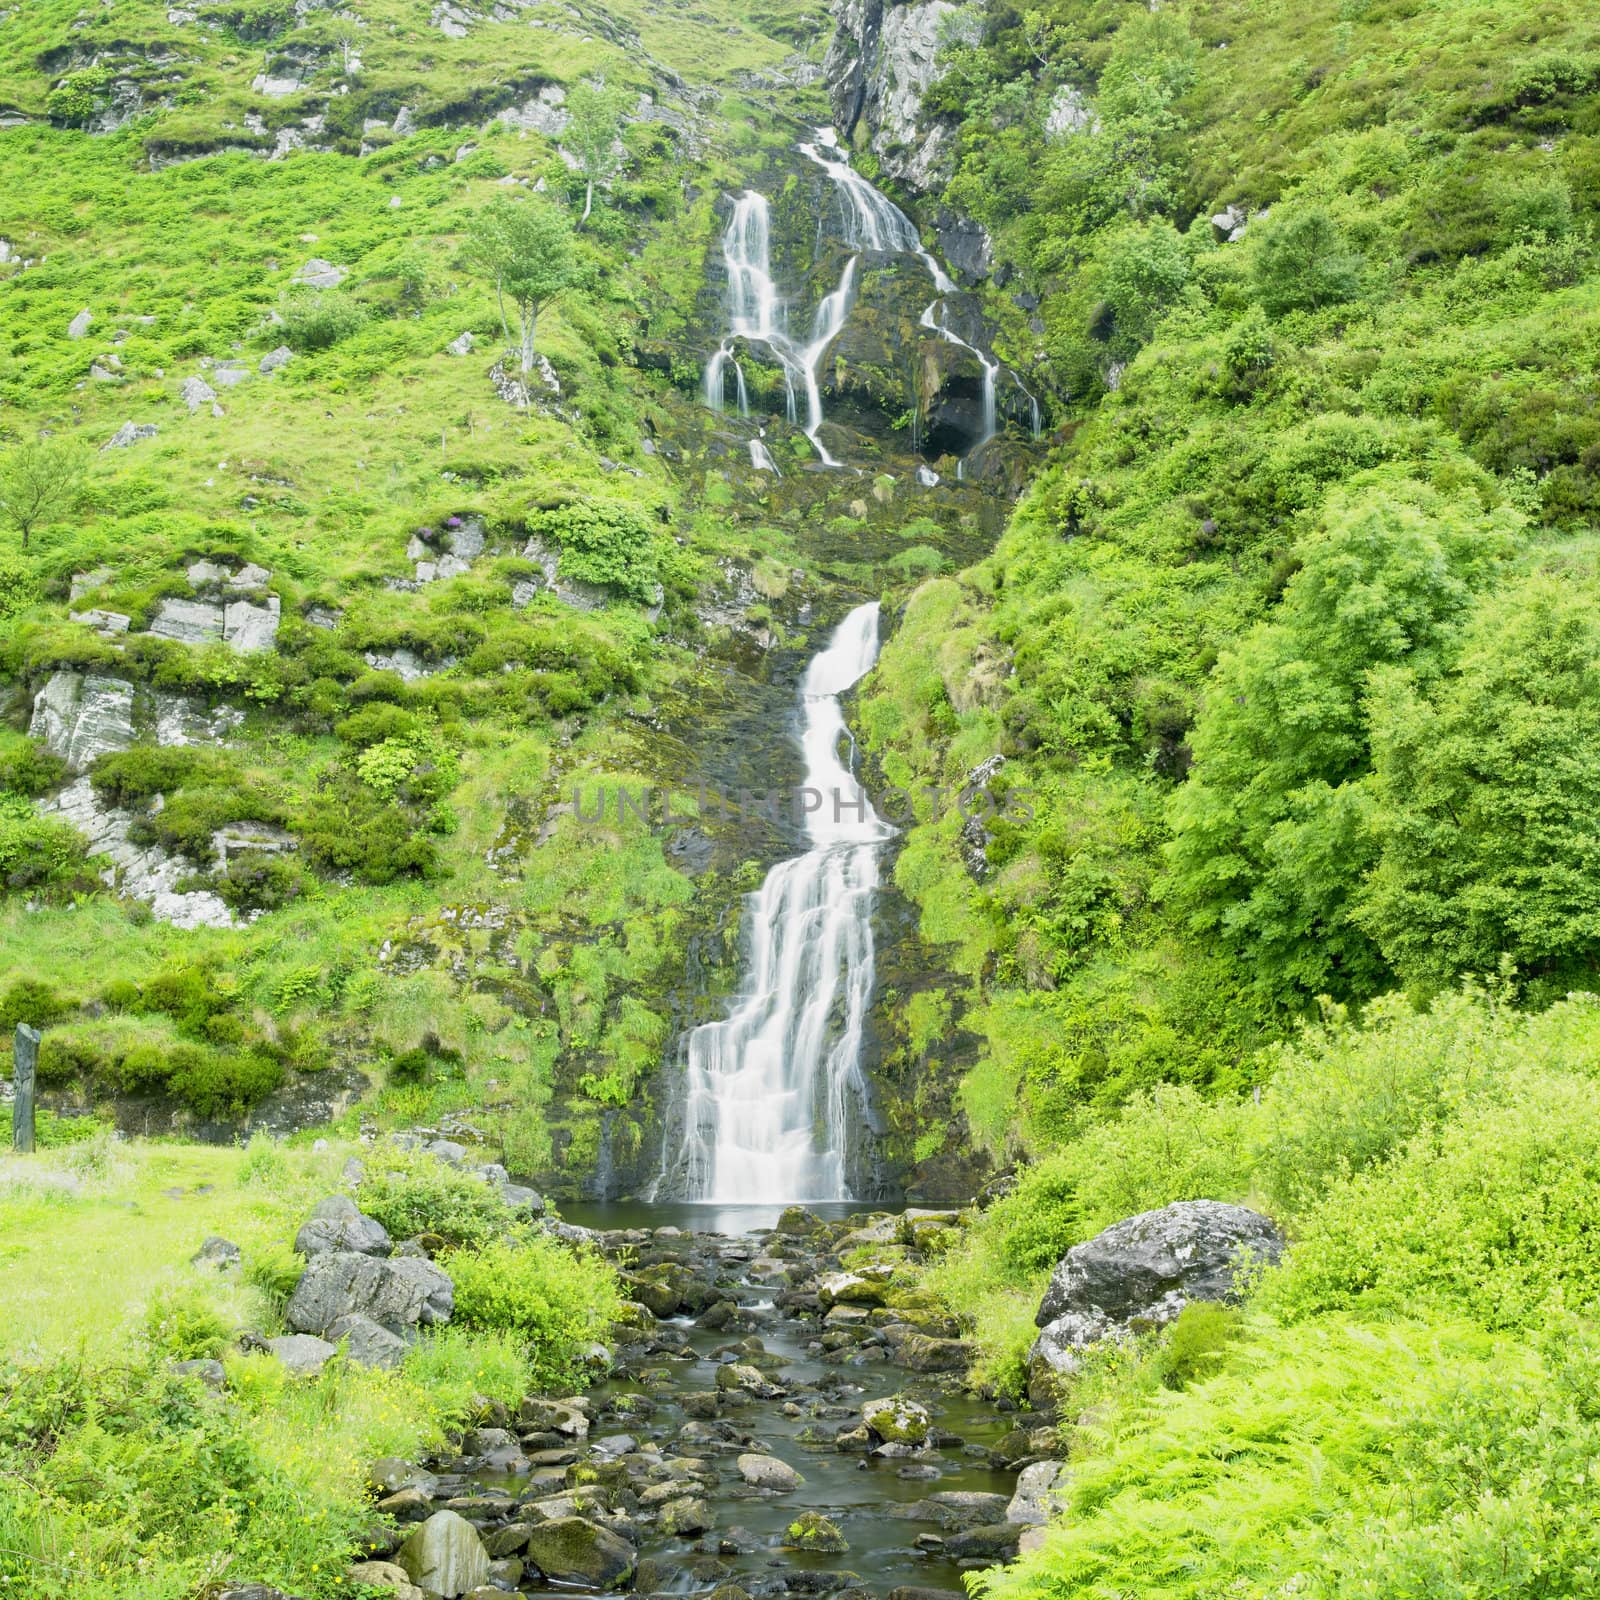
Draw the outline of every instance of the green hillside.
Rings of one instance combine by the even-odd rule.
[[[21,0],[0,21],[0,1029],[39,1026],[40,1152],[0,1158],[0,1587],[53,1600],[221,1600],[393,1595],[348,1570],[374,1543],[373,1461],[440,1459],[542,1395],[587,1392],[652,1449],[726,1455],[722,1529],[621,1581],[646,1593],[938,1595],[776,1554],[771,1589],[726,1566],[761,1484],[730,1469],[757,1436],[710,1391],[716,1431],[650,1434],[650,1397],[687,1348],[645,1304],[697,1249],[620,1211],[597,1243],[500,1197],[530,1183],[555,1204],[653,1200],[704,1133],[685,1041],[751,995],[751,896],[805,846],[806,706],[837,697],[885,830],[868,853],[882,885],[798,909],[810,925],[851,904],[857,943],[787,972],[801,999],[864,971],[813,1028],[851,1044],[814,1129],[858,1201],[962,1210],[865,1238],[830,1218],[708,1262],[779,1262],[740,1286],[800,1320],[829,1374],[804,1417],[856,1419],[859,1370],[929,1347],[951,1440],[996,1472],[1059,1461],[1052,1520],[997,1542],[965,1513],[899,1541],[981,1597],[1569,1597],[1600,1593],[1595,1523],[1600,877],[1600,17],[1574,1],[1252,0],[835,1]],[[264,1352],[303,1270],[287,1241],[334,1190],[457,1275],[458,1322],[416,1337],[391,1373],[340,1362],[301,1385]],[[1285,1249],[1209,1298],[1047,1359],[1041,1298],[1065,1253],[1133,1215],[1200,1199],[1260,1211]],[[802,686],[843,618],[881,602],[883,650],[860,683]],[[552,1436],[541,1447],[628,1533],[663,1501]],[[700,1359],[783,1367],[729,1311]],[[594,1340],[642,1348],[621,1409],[593,1359]],[[213,1231],[243,1246],[243,1267],[214,1276],[189,1260]],[[171,1364],[219,1358],[223,1399]],[[443,1134],[491,1177],[416,1150]],[[501,1592],[557,1593],[531,1562]],[[865,1271],[859,1305],[819,1282]]]

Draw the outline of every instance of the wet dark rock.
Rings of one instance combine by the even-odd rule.
[[[686,1537],[702,1533],[714,1526],[715,1517],[707,1501],[699,1497],[688,1496],[669,1501],[660,1507],[658,1524],[662,1532],[673,1536]]]
[[[976,1558],[987,1560],[1006,1559],[1016,1554],[1022,1530],[1018,1524],[1001,1523],[993,1525],[973,1527],[946,1539],[945,1548],[948,1554],[957,1559]]]
[[[783,1544],[785,1548],[824,1553],[842,1553],[848,1551],[849,1546],[838,1526],[819,1512],[807,1511],[801,1513],[785,1530]]]
[[[960,1371],[965,1369],[973,1359],[974,1352],[971,1346],[961,1341],[936,1338],[920,1333],[913,1333],[900,1340],[895,1350],[896,1362],[914,1372],[924,1373]]]
[[[531,1529],[526,1548],[527,1557],[547,1579],[601,1589],[619,1588],[633,1573],[637,1559],[634,1547],[600,1525],[579,1517],[564,1517]]]

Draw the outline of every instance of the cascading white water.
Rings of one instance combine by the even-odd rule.
[[[818,370],[826,351],[843,327],[853,303],[857,257],[850,257],[838,287],[818,305],[809,342],[801,347],[792,340],[785,325],[785,306],[770,272],[770,208],[765,196],[748,190],[736,200],[722,244],[727,275],[730,329],[707,365],[704,378],[706,401],[715,411],[725,409],[725,369],[731,364],[736,374],[739,414],[750,415],[744,373],[733,353],[735,340],[764,343],[777,359],[785,379],[787,416],[798,422],[797,391],[805,394],[804,430],[824,465],[839,465],[818,438],[823,416]]]
[[[832,128],[817,129],[817,141],[799,144],[799,151],[824,170],[837,187],[842,201],[845,243],[851,247],[881,253],[913,254],[923,262],[940,294],[950,293],[956,287],[931,253],[924,248],[914,224],[896,205],[851,168]]]
[[[894,832],[875,813],[839,753],[848,735],[838,697],[869,671],[878,653],[879,606],[873,602],[851,612],[807,670],[800,693],[806,827],[811,849],[776,866],[748,905],[750,956],[742,995],[728,1019],[699,1026],[688,1035],[683,1182],[687,1199],[723,1202],[819,1201],[849,1198],[846,1165],[849,1113],[860,1077],[860,1051],[874,977],[874,943],[870,918],[881,844]]]
[[[752,467],[758,471],[770,472],[776,476],[782,476],[773,457],[761,438],[752,438],[748,443]]]
[[[946,342],[970,352],[978,361],[982,370],[981,391],[981,435],[967,453],[973,454],[994,438],[998,430],[997,414],[996,381],[999,370],[999,362],[948,328],[948,311],[944,300],[937,300],[928,306],[920,319],[921,326],[934,332]],[[965,476],[965,458],[957,468],[958,479]]]

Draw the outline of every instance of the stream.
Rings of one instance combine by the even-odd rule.
[[[1016,1519],[1017,1468],[1048,1455],[1054,1435],[1028,1434],[1006,1402],[980,1401],[959,1386],[967,1352],[944,1317],[881,1305],[889,1258],[916,1259],[957,1226],[952,1212],[848,1217],[849,1205],[798,1208],[622,1204],[569,1208],[567,1219],[624,1269],[624,1288],[661,1308],[614,1348],[612,1372],[578,1397],[527,1404],[521,1417],[467,1435],[462,1456],[436,1462],[427,1505],[459,1508],[478,1524],[505,1577],[532,1595],[564,1592],[531,1565],[516,1574],[532,1526],[573,1513],[618,1536],[638,1553],[632,1587],[642,1594],[707,1594],[731,1585],[749,1596],[840,1594],[885,1596],[910,1589],[960,1592],[962,1572],[1014,1554],[1025,1527]],[[863,1428],[863,1406],[888,1395],[908,1398],[927,1410],[927,1439],[899,1443]],[[847,1548],[795,1549],[791,1526],[803,1513],[821,1513]],[[804,1483],[780,1490],[753,1485],[750,1457],[773,1458],[798,1472]],[[885,1252],[882,1272],[871,1263],[872,1240]],[[850,1254],[859,1272],[840,1272],[840,1254]]]

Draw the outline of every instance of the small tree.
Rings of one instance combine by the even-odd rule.
[[[630,97],[624,89],[609,87],[601,79],[591,83],[581,83],[573,89],[568,100],[569,121],[562,135],[563,141],[575,155],[586,181],[585,204],[578,224],[579,228],[590,217],[596,185],[607,186],[621,169],[625,156],[618,148],[623,119]]]
[[[81,447],[70,441],[47,439],[21,445],[0,460],[0,513],[20,537],[23,549],[27,549],[34,529],[63,518],[73,507],[81,491],[86,473],[86,461]]]
[[[550,201],[532,197],[515,201],[499,196],[477,217],[468,234],[465,253],[470,264],[494,283],[507,345],[514,343],[506,308],[508,297],[517,308],[520,326],[520,370],[525,377],[533,369],[537,318],[542,309],[571,283],[575,270],[572,226],[565,212]]]

